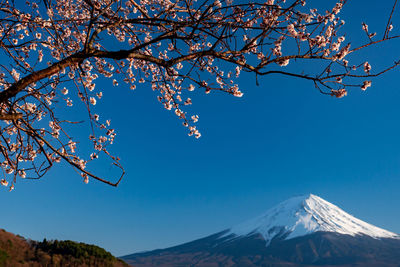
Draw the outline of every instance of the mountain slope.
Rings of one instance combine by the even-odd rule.
[[[174,247],[129,255],[121,258],[136,267],[147,266],[237,266],[243,267],[250,266],[352,266],[356,265],[365,266],[399,266],[400,258],[400,240],[398,235],[362,221],[345,212],[336,206],[314,195],[310,195],[290,199],[269,210],[264,214],[253,219],[213,235]]]

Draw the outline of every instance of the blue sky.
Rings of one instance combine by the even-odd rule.
[[[196,90],[192,96],[194,104],[189,110],[200,115],[199,128],[203,135],[199,140],[189,137],[180,122],[172,112],[166,112],[156,100],[156,95],[149,88],[141,87],[133,92],[124,87],[113,87],[110,80],[96,86],[103,86],[104,99],[98,103],[98,110],[103,116],[110,117],[118,135],[112,150],[121,157],[127,174],[118,188],[91,181],[87,186],[74,171],[64,166],[55,167],[49,175],[38,181],[19,181],[11,194],[1,187],[0,200],[3,204],[3,214],[0,227],[32,239],[67,239],[97,244],[118,256],[139,251],[171,246],[216,232],[259,214],[277,203],[295,195],[313,193],[337,205],[358,218],[400,234],[400,112],[399,69],[372,81],[374,85],[365,92],[354,88],[343,100],[319,94],[310,82],[279,76],[263,77],[257,87],[253,76],[242,75],[238,83],[245,95],[241,98],[213,92],[208,95]],[[352,39],[356,43],[362,41],[361,21],[367,22],[372,30],[383,30],[390,3],[376,5],[374,1],[351,0],[340,15],[346,20],[347,40]],[[367,57],[373,68],[396,60],[398,42],[368,51]],[[109,167],[100,165],[92,166],[102,171]],[[400,31],[400,24],[394,23],[395,31]]]

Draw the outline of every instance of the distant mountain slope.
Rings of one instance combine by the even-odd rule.
[[[213,235],[174,247],[129,255],[121,258],[134,267],[155,266],[199,266],[203,267],[220,266],[226,267],[233,266],[243,267],[252,266],[390,266],[400,267],[400,239],[398,235],[362,221],[345,212],[336,206],[314,195],[293,198],[280,204],[258,217]]]
[[[54,267],[58,266],[62,267],[75,266],[117,267],[128,266],[121,260],[117,259],[108,252],[97,246],[74,242],[72,241],[48,241],[44,240],[43,242],[32,241],[28,241],[22,237],[5,231],[6,230],[0,229],[0,266],[14,267],[25,266],[34,267],[39,266]]]

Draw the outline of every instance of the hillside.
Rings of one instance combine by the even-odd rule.
[[[15,235],[0,228],[0,266],[11,267],[20,267],[25,266],[34,267],[38,266],[55,267],[61,266],[70,267],[86,267],[90,266],[103,267],[124,267],[129,266],[122,261],[116,258],[110,253],[100,247],[72,241],[60,241],[56,240],[52,241],[43,240],[42,242],[27,240],[19,235]]]

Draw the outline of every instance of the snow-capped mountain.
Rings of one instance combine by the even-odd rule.
[[[136,267],[145,266],[198,266],[202,267],[211,266],[236,266],[240,267],[255,266],[350,266],[356,265],[363,266],[399,266],[400,258],[400,235],[377,227],[358,219],[320,197],[311,194],[305,196],[295,197],[281,203],[255,218],[215,234],[174,247],[129,255],[122,257],[123,260]]]
[[[245,236],[257,233],[261,234],[268,244],[273,238],[285,236],[285,240],[317,232],[332,232],[354,236],[359,235],[369,236],[375,238],[399,238],[399,235],[377,227],[358,219],[342,210],[338,207],[315,195],[311,194],[305,196],[295,197],[285,201],[270,209],[262,215],[235,226],[228,230],[223,237],[231,235],[238,236]]]

